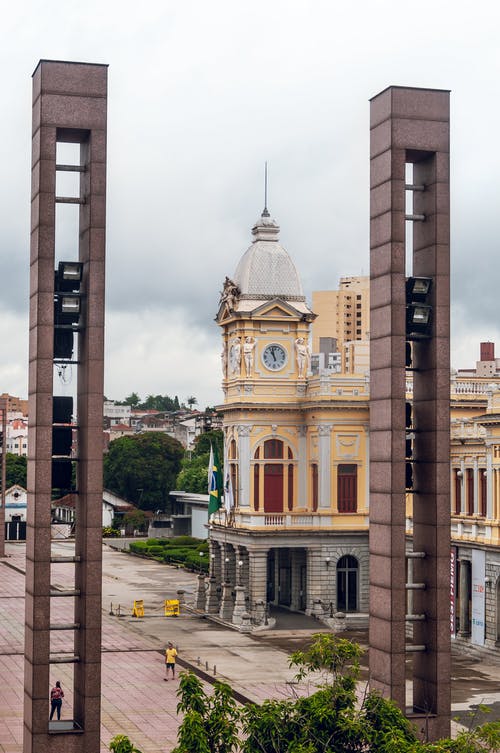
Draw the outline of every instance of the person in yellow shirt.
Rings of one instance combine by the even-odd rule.
[[[172,679],[175,679],[175,672],[176,658],[178,653],[172,642],[168,642],[167,648],[165,652],[165,657],[166,675],[164,679],[166,681],[168,681],[168,673],[170,668],[172,675]]]

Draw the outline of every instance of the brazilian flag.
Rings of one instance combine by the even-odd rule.
[[[209,518],[214,513],[218,511],[222,506],[223,481],[221,465],[220,464],[218,454],[217,447],[213,448],[211,444],[208,474],[208,489],[209,495],[208,514]]]

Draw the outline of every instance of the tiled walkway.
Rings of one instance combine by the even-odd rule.
[[[157,753],[171,750],[175,745],[178,720],[176,711],[178,682],[163,682],[164,664],[159,642],[152,641],[129,628],[128,623],[103,613],[102,694],[102,728],[101,751],[107,751],[110,739],[118,733],[127,734],[146,753]],[[7,561],[0,562],[0,752],[5,753],[21,753],[23,728],[24,575],[8,566],[14,564],[24,570],[24,557],[17,553]],[[51,685],[59,678],[65,692],[63,711],[72,707],[72,666],[63,664],[53,668]],[[68,600],[55,600],[55,620],[69,621],[71,606]],[[61,565],[53,566],[52,582],[68,587],[68,568]],[[53,649],[64,650],[65,638],[58,630],[52,643]]]
[[[166,753],[175,747],[179,718],[176,713],[178,681],[164,682],[163,648],[168,638],[181,646],[180,657],[196,666],[198,656],[209,663],[211,674],[216,663],[218,676],[229,678],[234,688],[256,701],[271,697],[290,697],[290,690],[285,681],[293,676],[287,665],[287,653],[261,645],[251,638],[186,614],[175,621],[165,619],[156,605],[144,621],[134,621],[127,606],[126,617],[121,619],[110,615],[105,591],[103,598],[102,667],[102,698],[101,753],[108,751],[109,742],[115,734],[126,734],[145,753]],[[23,716],[24,548],[18,546],[8,551],[8,559],[0,561],[0,753],[22,753]],[[154,563],[146,563],[115,553],[110,557],[118,557],[118,568],[144,568],[144,584],[134,571],[131,576],[139,588],[146,589],[149,572],[151,597],[160,601],[166,596],[154,581]],[[62,719],[72,706],[72,665],[58,664],[51,671],[51,684],[60,679],[65,693]],[[64,588],[71,588],[70,568],[65,564],[52,565],[52,583]],[[71,599],[53,599],[54,621],[71,621]],[[51,651],[61,651],[69,647],[64,632],[55,631],[51,643]],[[183,588],[188,577],[193,591],[196,586],[196,576],[173,574],[177,581],[181,578]],[[120,593],[120,584],[112,583],[113,593]],[[167,568],[162,568],[161,573],[167,577]]]

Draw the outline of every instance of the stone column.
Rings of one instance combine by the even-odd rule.
[[[198,580],[196,602],[196,609],[203,611],[205,611],[206,605],[206,600],[207,594],[205,574],[199,573],[197,580]]]
[[[224,582],[222,586],[222,597],[221,601],[219,614],[220,618],[227,621],[231,621],[233,613],[234,607],[234,603],[232,593],[233,588],[231,583]]]
[[[239,507],[250,507],[250,438],[251,426],[247,425],[238,425],[239,463],[239,471],[238,475],[239,483]]]
[[[298,428],[298,434],[299,438],[298,443],[298,483],[297,506],[300,507],[306,507],[308,499],[307,492],[307,477],[308,469],[307,446],[307,426],[301,425]]]
[[[307,602],[306,613],[310,614],[314,613],[314,604],[322,599],[322,567],[326,567],[323,561],[321,548],[309,546],[307,550]]]
[[[486,518],[490,520],[493,518],[493,494],[494,490],[493,481],[492,462],[491,451],[491,446],[486,446],[486,485],[487,493],[486,508],[487,506],[486,514]]]
[[[318,508],[330,509],[331,505],[331,425],[318,425],[319,443],[319,503]]]
[[[474,495],[473,504],[473,512],[476,516],[479,512],[479,477],[478,460],[476,456],[473,462],[473,491]]]
[[[241,625],[243,621],[242,615],[246,612],[245,597],[245,591],[244,587],[238,585],[235,589],[235,599],[233,612],[232,616],[232,620],[233,624]]]
[[[257,605],[267,605],[267,561],[268,549],[263,549],[255,550],[249,549],[249,595],[250,599],[249,608],[253,616],[262,613],[262,607]]]
[[[469,598],[469,589],[470,563],[466,560],[460,560],[460,567],[459,589],[460,595],[460,624],[459,635],[466,637],[470,636],[470,621]]]

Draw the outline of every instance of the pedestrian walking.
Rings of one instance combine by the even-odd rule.
[[[165,652],[165,659],[166,675],[164,679],[166,681],[168,681],[168,673],[170,668],[172,675],[172,679],[175,679],[175,672],[176,658],[178,653],[172,642],[168,642],[167,648]]]
[[[57,713],[57,719],[60,720],[62,703],[62,698],[64,697],[64,693],[61,687],[60,681],[57,681],[55,687],[52,688],[50,693],[51,707],[50,715],[49,719],[52,720],[55,711]]]

